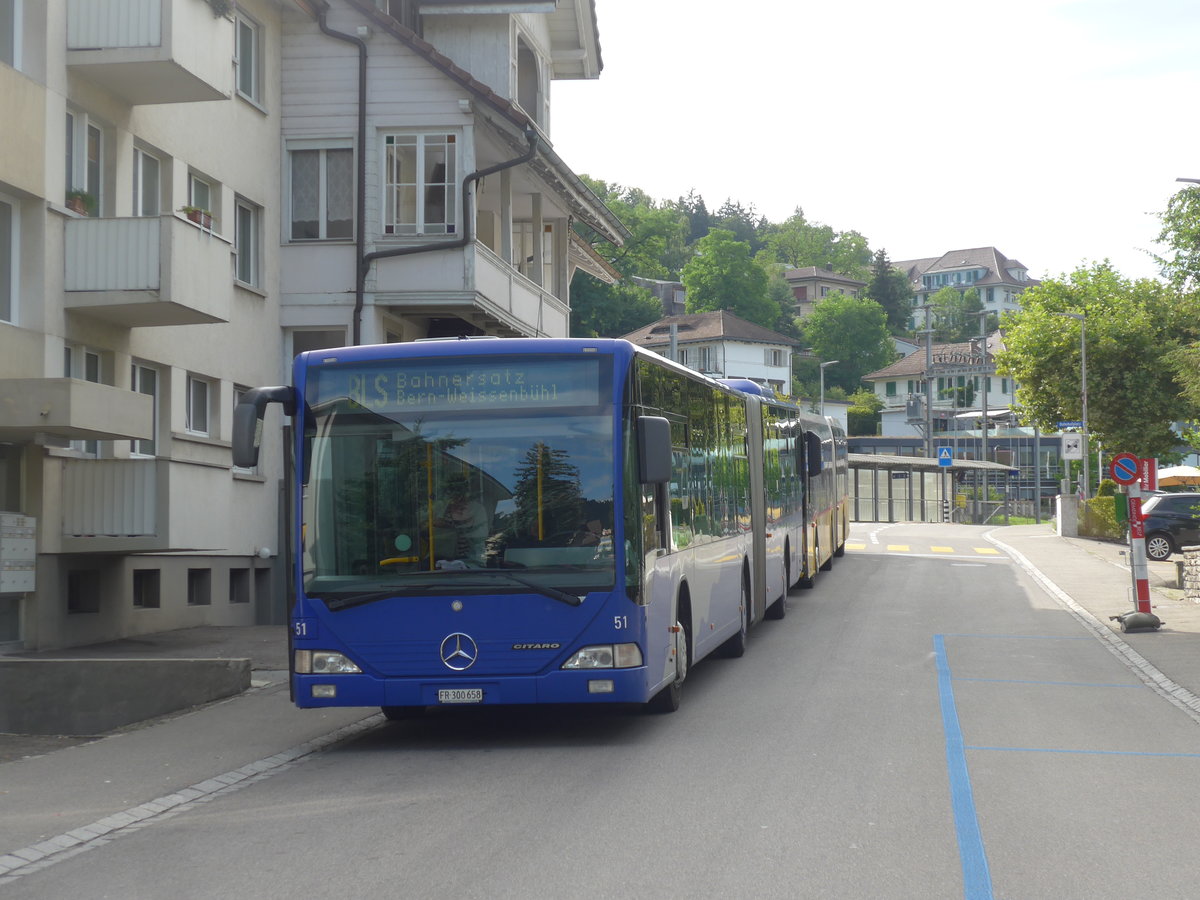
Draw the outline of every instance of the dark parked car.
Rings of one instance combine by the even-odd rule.
[[[1161,493],[1148,498],[1143,505],[1143,510],[1147,556],[1152,560],[1160,561],[1165,560],[1185,546],[1200,545],[1200,492],[1182,493]]]

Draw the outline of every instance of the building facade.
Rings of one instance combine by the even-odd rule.
[[[551,83],[558,78],[595,78],[601,68],[593,0],[545,2],[362,0],[3,0],[0,8],[0,309],[0,649],[51,649],[182,627],[282,621],[286,607],[280,516],[284,480],[280,413],[270,411],[261,465],[252,472],[231,466],[232,409],[244,388],[286,382],[292,353],[326,346],[460,334],[567,335],[570,275],[578,268],[608,279],[614,274],[569,227],[578,220],[618,245],[626,232],[554,151],[549,136]]]
[[[858,297],[860,292],[867,286],[866,282],[819,267],[802,267],[785,270],[784,276],[792,292],[795,302],[795,313],[802,318],[810,315],[816,304],[833,293],[839,293],[851,297]]]
[[[658,353],[714,378],[745,378],[772,389],[780,396],[787,397],[791,392],[791,358],[797,343],[784,335],[742,319],[725,310],[720,311],[666,317],[624,336],[624,339]]]
[[[993,247],[949,251],[939,257],[893,262],[892,267],[907,274],[913,293],[913,312],[909,320],[909,328],[915,330],[926,326],[919,308],[925,306],[934,293],[946,287],[953,287],[962,292],[973,288],[978,291],[983,310],[999,315],[1005,312],[1020,310],[1019,294],[1027,287],[1039,284],[1038,280],[1029,278],[1027,268],[1017,260],[1008,258]]]

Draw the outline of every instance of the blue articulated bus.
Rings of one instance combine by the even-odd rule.
[[[845,528],[837,524],[837,438],[829,422],[769,397],[753,382],[718,382],[624,341],[520,338],[428,341],[310,351],[295,358],[292,386],[251,389],[235,410],[234,463],[256,465],[265,407],[278,401],[292,420],[294,593],[290,628],[293,701],[300,707],[377,706],[394,719],[431,707],[468,704],[639,703],[663,712],[676,709],[689,667],[713,652],[741,656],[751,627],[762,618],[782,616],[788,587],[807,584],[845,543]]]

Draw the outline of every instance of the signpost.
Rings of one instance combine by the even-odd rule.
[[[1110,473],[1114,481],[1127,486],[1129,494],[1129,521],[1131,560],[1131,571],[1134,589],[1134,611],[1117,617],[1126,632],[1135,629],[1157,629],[1163,623],[1151,612],[1142,502],[1142,491],[1154,489],[1146,485],[1156,484],[1156,460],[1139,458],[1131,453],[1115,454],[1110,464]]]

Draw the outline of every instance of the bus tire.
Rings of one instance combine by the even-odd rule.
[[[661,690],[646,703],[646,710],[655,714],[673,713],[679,708],[681,701],[681,689],[690,663],[691,647],[691,640],[685,623],[677,621],[675,634],[676,652],[676,679]]]
[[[782,620],[786,614],[786,597],[791,584],[790,561],[790,550],[785,546],[784,573],[784,588],[780,597],[766,608],[764,618],[772,620]]]
[[[740,630],[724,642],[721,648],[722,655],[728,658],[741,658],[745,653],[748,637],[750,609],[750,596],[745,572],[743,572],[741,580],[740,613]]]

